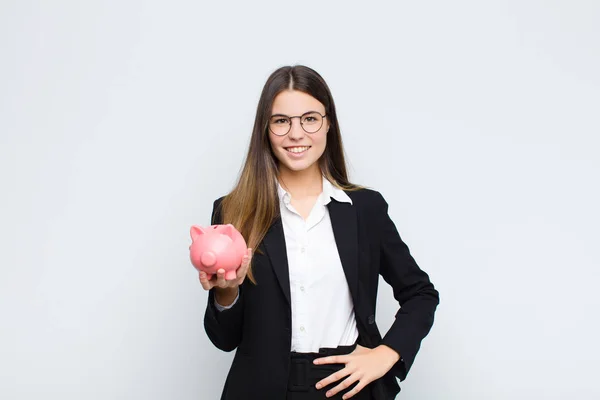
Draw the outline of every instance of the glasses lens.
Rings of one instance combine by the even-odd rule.
[[[291,122],[290,119],[284,116],[271,116],[269,123],[269,129],[276,135],[285,135],[290,129]]]
[[[313,112],[314,113],[309,113],[302,116],[302,126],[306,132],[311,133],[315,133],[320,129],[322,125],[323,119],[319,113]]]

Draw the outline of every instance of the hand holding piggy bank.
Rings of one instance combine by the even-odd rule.
[[[225,270],[225,280],[236,279],[236,272],[248,250],[244,239],[240,232],[231,224],[224,225],[213,225],[209,227],[202,227],[195,225],[191,227],[190,231],[192,242],[189,248],[190,252],[190,258],[193,265],[198,271],[204,271],[207,275],[208,280],[221,269]]]

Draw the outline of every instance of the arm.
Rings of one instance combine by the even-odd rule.
[[[392,286],[394,295],[401,308],[396,314],[394,322],[383,338],[382,344],[396,351],[401,357],[391,369],[392,373],[402,381],[406,378],[418,351],[422,340],[429,332],[434,320],[434,314],[439,302],[439,294],[430,281],[428,274],[420,269],[411,255],[407,246],[402,240],[395,226],[388,213],[388,205],[384,198],[378,192],[379,202],[378,208],[380,236],[380,273],[386,282]]]
[[[224,351],[231,351],[237,347],[241,341],[241,337],[243,318],[243,283],[238,289],[238,296],[232,304],[220,311],[215,304],[215,296],[219,297],[216,291],[222,289],[214,287],[208,291],[208,300],[204,318],[204,325],[207,335],[213,344],[218,348]],[[221,215],[219,208],[222,197],[214,202],[211,220],[211,224],[218,224],[222,223]]]

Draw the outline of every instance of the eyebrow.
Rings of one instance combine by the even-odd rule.
[[[314,110],[311,110],[304,112],[305,113],[298,115],[301,116],[305,114],[314,112],[317,113],[322,114],[318,111]],[[281,116],[290,117],[290,116],[285,114],[279,113],[275,114],[272,114],[271,117],[276,116]]]

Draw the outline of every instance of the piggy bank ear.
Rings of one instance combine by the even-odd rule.
[[[195,241],[200,235],[205,234],[205,230],[201,227],[196,225],[193,225],[190,230],[190,234],[193,241]]]
[[[220,229],[220,233],[225,235],[233,239],[235,227],[231,224],[226,224]]]

